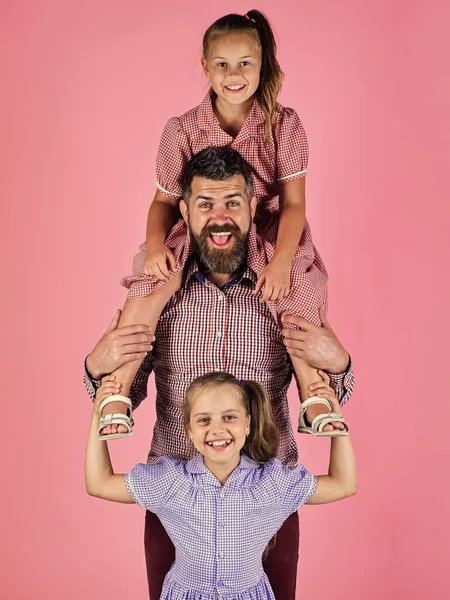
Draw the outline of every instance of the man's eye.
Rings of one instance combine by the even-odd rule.
[[[200,208],[209,208],[211,206],[210,203],[202,203],[198,206],[200,206]]]
[[[228,206],[230,206],[234,207],[239,206],[239,203],[235,201],[232,201],[228,203]]]

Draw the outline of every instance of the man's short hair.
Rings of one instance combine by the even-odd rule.
[[[210,146],[195,154],[187,164],[182,175],[182,193],[183,197],[187,202],[192,192],[192,182],[195,177],[199,177],[218,181],[230,179],[235,175],[242,175],[245,182],[245,191],[250,202],[253,195],[253,184],[252,171],[249,164],[238,151],[229,146]]]

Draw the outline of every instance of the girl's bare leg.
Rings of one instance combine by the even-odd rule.
[[[291,357],[293,365],[301,390],[302,402],[315,395],[309,388],[309,386],[322,380],[317,370],[304,360],[296,357]],[[315,404],[308,407],[305,416],[310,425],[315,417],[321,414],[326,414],[328,411],[324,405],[319,404]],[[337,422],[325,426],[323,430],[326,431],[331,431],[334,429],[346,429],[342,423]]]
[[[149,326],[152,332],[155,332],[157,323],[162,311],[170,299],[181,285],[181,272],[160,288],[144,298],[127,299],[123,308],[119,324],[119,327],[135,324],[145,324]],[[115,381],[120,384],[120,394],[129,397],[131,387],[138,371],[144,359],[141,359],[124,364],[112,373],[115,377]],[[103,408],[102,415],[117,413],[126,414],[127,408],[123,402],[112,402]],[[112,424],[107,426],[102,429],[102,434],[108,435],[114,433],[125,433],[128,429],[123,425]]]

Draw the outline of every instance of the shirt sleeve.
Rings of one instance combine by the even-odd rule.
[[[167,123],[162,134],[157,155],[156,164],[156,185],[159,190],[170,197],[177,198],[181,198],[182,194],[181,183],[181,178],[184,168],[193,155],[186,132],[181,127],[179,118],[170,118]]]
[[[340,405],[344,405],[349,401],[354,389],[354,373],[350,357],[348,368],[342,373],[336,374],[327,372],[330,378],[330,385],[334,390]]]
[[[132,408],[134,411],[147,396],[147,392],[148,378],[153,370],[154,362],[153,352],[151,352],[146,355],[136,376],[131,387],[129,396],[132,403]],[[101,381],[93,378],[87,369],[85,360],[84,371],[84,384],[88,394],[93,401],[97,391],[101,384]]]
[[[180,471],[178,467],[180,461],[169,457],[162,457],[154,464],[145,464],[139,463],[128,473],[124,475],[125,484],[135,503],[155,513],[162,504],[166,496],[173,484],[180,476]]]
[[[279,492],[280,504],[286,509],[287,515],[291,514],[298,510],[302,505],[306,503],[313,494],[317,485],[317,476],[313,475],[301,464],[292,469],[284,465],[276,458],[274,464],[273,476]]]
[[[274,135],[276,147],[277,163],[277,179],[278,183],[285,183],[292,180],[306,176],[309,152],[306,134],[303,126],[296,112],[290,108],[282,107],[281,112],[276,125]]]

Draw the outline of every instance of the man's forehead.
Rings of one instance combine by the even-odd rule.
[[[199,195],[223,196],[234,192],[238,192],[245,196],[245,181],[243,175],[237,174],[228,179],[220,180],[216,180],[195,176],[192,181],[191,187],[192,195],[194,198]]]

